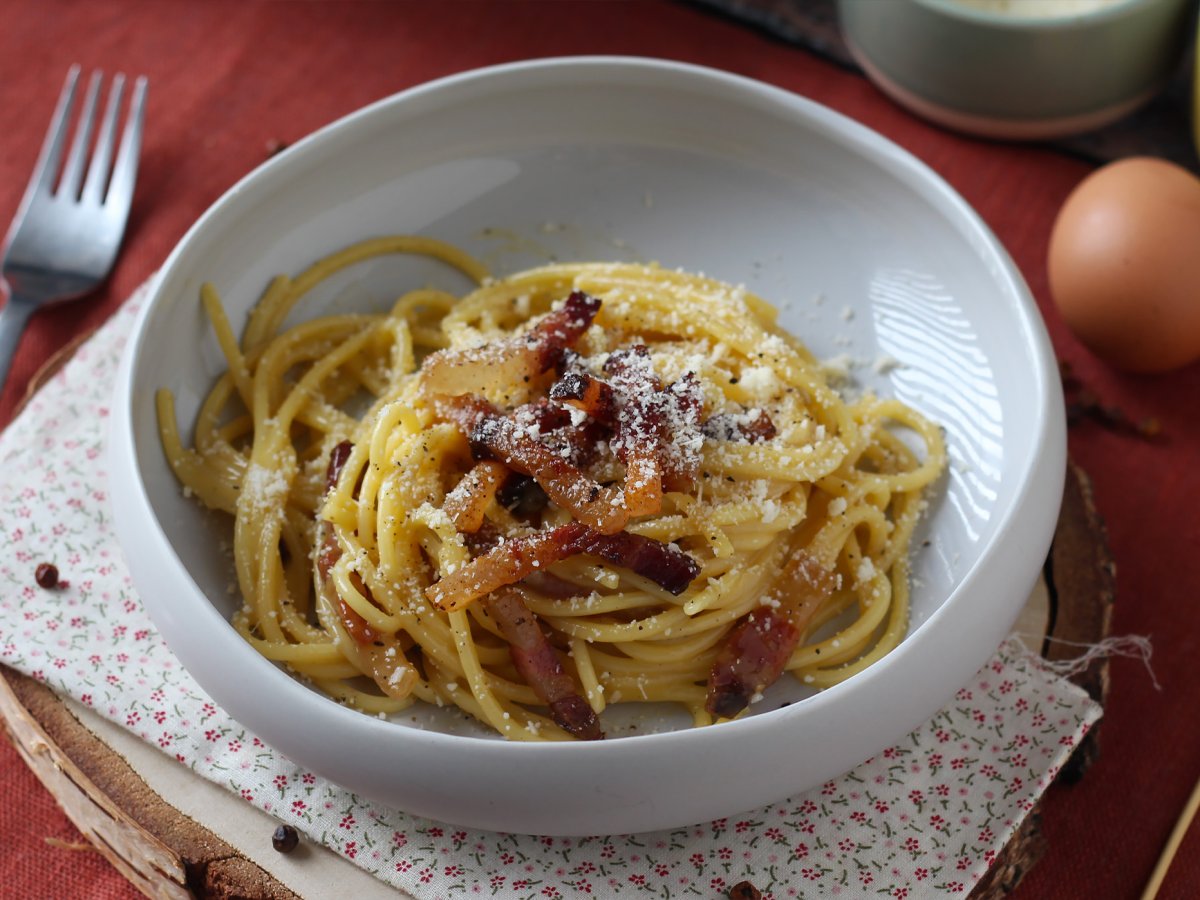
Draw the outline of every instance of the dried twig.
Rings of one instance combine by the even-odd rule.
[[[1075,425],[1085,421],[1092,421],[1111,431],[1150,441],[1163,439],[1161,424],[1158,419],[1150,417],[1135,421],[1115,405],[1106,403],[1073,372],[1069,363],[1062,360],[1060,370],[1066,401],[1067,420],[1069,425]]]

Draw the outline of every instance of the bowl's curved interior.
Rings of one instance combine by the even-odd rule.
[[[379,103],[294,146],[234,188],[194,227],[167,263],[128,350],[111,449],[117,523],[137,587],[164,636],[203,688],[235,716],[290,757],[359,792],[422,814],[480,827],[579,834],[665,827],[759,805],[826,779],[875,752],[932,712],[981,664],[1010,626],[1040,568],[1058,508],[1064,453],[1061,401],[1051,352],[1035,307],[1005,252],[960,198],[917,161],[867,130],[793,95],[728,75],[657,61],[592,59],[529,63],[452,78]],[[339,707],[258,658],[227,623],[239,600],[230,593],[229,526],[183,496],[159,445],[153,399],[157,387],[172,389],[185,435],[205,393],[225,366],[197,299],[203,280],[216,284],[236,330],[273,275],[297,272],[321,256],[359,239],[390,233],[418,233],[449,240],[491,263],[497,275],[556,259],[642,259],[742,283],[782,308],[781,320],[817,354],[849,369],[848,390],[895,394],[945,426],[951,462],[915,543],[912,623],[907,641],[881,664],[821,695],[778,709],[805,694],[787,678],[747,720],[698,731],[655,709],[609,727],[609,732],[640,735],[595,745],[521,745],[445,734],[471,727],[425,710],[384,723]],[[406,287],[432,282],[461,292],[462,278],[427,260],[390,257],[361,265],[324,284],[292,314],[301,320],[335,308],[383,308]],[[533,781],[560,796],[553,809],[542,809],[519,790]],[[474,771],[483,759],[509,773],[503,780]]]

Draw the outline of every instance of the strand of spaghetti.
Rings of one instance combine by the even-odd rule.
[[[357,667],[343,659],[337,662],[328,664],[312,663],[307,662],[299,666],[292,665],[293,671],[299,671],[306,677],[315,681],[330,682],[352,680],[362,675]]]
[[[702,452],[702,468],[722,477],[732,477],[738,480],[776,479],[813,482],[836,470],[844,463],[846,454],[845,446],[839,442],[830,442],[815,446],[791,448],[782,450],[749,444],[731,444],[714,447],[706,446]]]
[[[287,275],[277,275],[271,282],[257,304],[252,308],[243,337],[243,351],[248,355],[257,350],[274,334],[277,308],[290,289],[292,282]],[[286,311],[284,315],[279,317],[280,322],[286,315]]]
[[[890,592],[886,586],[886,580],[880,585],[883,575],[876,574],[869,580],[856,586],[859,602],[860,616],[851,623],[817,644],[799,648],[793,652],[788,668],[810,668],[818,665],[825,667],[842,663],[858,654],[858,649],[867,644],[877,629],[887,616],[892,606]],[[854,546],[852,537],[847,546]]]
[[[893,570],[891,580],[891,593],[888,618],[885,629],[872,648],[863,653],[844,667],[850,671],[834,674],[819,673],[814,681],[819,686],[824,686],[824,676],[830,678],[829,683],[835,683],[863,670],[898,646],[907,629],[908,619],[908,603],[909,597],[907,565],[902,563]]]
[[[236,482],[213,476],[209,459],[183,446],[178,430],[173,395],[167,389],[160,389],[156,394],[156,410],[160,436],[168,462],[177,478],[209,508],[231,513],[235,511],[237,500]],[[234,477],[240,481],[240,475],[235,472]]]
[[[227,361],[228,373],[243,403],[249,408],[251,395],[251,382],[250,375],[236,337],[233,332],[215,287],[209,281],[201,285],[201,301],[222,352]]]
[[[298,667],[306,663],[327,664],[344,661],[344,657],[334,641],[319,643],[294,643],[279,641],[265,640],[255,634],[245,617],[235,617],[234,622],[235,627],[250,644],[263,656],[274,661],[283,662]]]
[[[464,671],[451,625],[447,618],[420,614],[410,606],[403,606],[393,611],[400,624],[399,629],[411,635],[415,643],[421,647],[427,662],[436,663],[448,676],[464,677]],[[526,686],[485,671],[484,675],[488,689],[498,695],[513,701],[528,704],[537,702],[533,692]],[[507,648],[485,648],[476,643],[474,652],[480,662],[495,665],[509,658]],[[379,578],[378,573],[369,567],[360,571],[360,575],[374,596],[384,596],[386,586]]]
[[[400,700],[387,696],[382,696],[354,688],[343,681],[326,681],[314,680],[318,688],[340,702],[370,715],[390,715],[408,708],[412,703],[411,699]]]
[[[583,690],[583,696],[597,715],[603,712],[606,706],[604,691],[597,676],[590,647],[586,642],[571,638],[569,642],[570,654],[572,659]]]
[[[711,629],[725,627],[760,604],[761,590],[784,554],[786,546],[782,544],[771,549],[765,558],[748,567],[745,594],[730,598],[729,604],[707,610],[695,616],[689,616],[680,608],[662,609],[644,617],[630,621],[594,621],[584,622],[551,616],[550,621],[555,627],[569,636],[601,643],[618,644],[623,642],[657,638],[664,635],[683,637]]]
[[[282,628],[292,639],[298,641],[315,641],[325,638],[324,630],[309,623],[307,615],[310,604],[311,583],[308,563],[310,548],[302,533],[308,522],[290,508],[286,512],[281,528],[281,545],[286,548],[288,558],[284,564],[284,577],[285,589],[279,603],[279,620]]]
[[[218,444],[217,436],[221,433],[221,423],[225,409],[236,389],[231,374],[227,371],[217,381],[208,395],[203,401],[197,414],[194,429],[194,442],[198,451],[208,452]]]
[[[446,349],[449,345],[449,340],[440,323],[458,303],[458,298],[445,291],[427,288],[411,291],[401,296],[392,307],[390,318],[405,325],[411,332],[413,341],[431,350]],[[412,370],[411,356],[409,360],[393,363],[398,370],[407,372]],[[426,324],[426,319],[437,319]]]
[[[657,666],[681,665],[686,662],[689,668],[694,667],[694,661],[711,651],[721,640],[723,633],[717,629],[679,638],[665,635],[657,641],[636,641],[626,642],[616,645],[621,652],[633,662],[653,663]]]
[[[427,256],[438,259],[459,270],[478,284],[487,278],[489,273],[484,265],[457,247],[435,239],[416,236],[389,236],[358,242],[313,264],[288,283],[272,307],[269,321],[265,322],[262,330],[263,336],[275,333],[296,302],[322,281],[350,266],[374,257],[395,254],[409,254]]]
[[[328,375],[359,350],[370,335],[369,327],[364,327],[310,367],[290,391],[271,422],[259,421],[259,413],[264,409],[258,398],[267,392],[260,388],[260,375],[286,353],[276,353],[274,345],[265,352],[255,372],[255,438],[249,466],[238,499],[234,530],[235,557],[239,583],[265,637],[276,642],[283,639],[277,619],[282,570],[277,557],[282,514],[282,502],[286,498],[295,475],[295,452],[288,441],[291,420],[297,409]]]
[[[334,585],[339,599],[376,631],[382,633],[395,633],[399,628],[401,623],[398,617],[387,614],[361,592],[353,577],[357,573],[353,567],[352,558],[344,552],[330,571],[330,577]]]

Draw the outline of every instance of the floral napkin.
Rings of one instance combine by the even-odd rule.
[[[1045,669],[1015,641],[1007,642],[947,706],[920,728],[843,776],[803,795],[740,815],[664,832],[579,838],[525,836],[460,829],[371,804],[295,765],[231,719],[203,693],[162,642],[134,592],[110,521],[104,448],[117,364],[146,291],[143,287],[74,357],[0,437],[0,529],[6,549],[0,569],[0,661],[47,683],[162,749],[196,774],[216,782],[420,900],[468,895],[549,900],[560,898],[652,895],[659,898],[724,896],[732,885],[747,879],[767,897],[965,896],[976,884],[1101,711],[1081,690]],[[40,563],[54,563],[64,584],[40,588],[34,575]]]

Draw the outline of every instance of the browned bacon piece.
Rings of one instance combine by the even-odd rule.
[[[469,348],[440,351],[429,356],[422,365],[423,388],[429,394],[457,395],[480,392],[492,385],[516,385],[557,366],[566,352],[591,324],[600,307],[600,300],[579,290],[569,295],[559,308],[547,314],[524,336]]]
[[[585,740],[595,740],[604,738],[595,712],[577,690],[574,682],[539,625],[536,615],[529,610],[518,592],[512,589],[500,589],[483,601],[509,644],[511,657],[518,672],[542,702],[547,705],[556,724],[575,737]]]
[[[349,440],[339,442],[332,450],[327,468],[325,483],[327,492],[334,488],[351,454],[353,446]]]
[[[703,403],[702,389],[694,373],[688,372],[681,378],[667,387],[665,391],[669,398],[668,429],[669,439],[663,461],[664,488],[671,491],[690,491],[694,489],[700,468],[700,452],[703,442],[700,426]]]
[[[608,428],[596,419],[585,417],[579,422],[568,407],[552,399],[542,398],[534,402],[517,407],[509,417],[530,436],[537,435],[538,440],[580,469],[590,464],[599,456],[601,443],[609,436]]]
[[[447,495],[443,504],[443,509],[454,523],[457,530],[464,533],[474,533],[482,526],[487,508],[510,473],[506,467],[496,461],[483,461],[474,466]]]
[[[468,394],[458,397],[438,397],[437,415],[452,422],[469,439],[476,458],[494,457],[519,474],[531,476],[553,501],[580,520],[605,533],[620,532],[628,518],[620,491],[613,487],[601,487],[555,449],[530,436],[528,426],[523,427],[509,416],[505,416],[483,398]]]
[[[553,449],[530,435],[510,418],[493,415],[480,417],[468,433],[471,446],[477,457],[493,457],[513,470],[533,477],[553,502],[572,513],[575,518],[602,533],[615,533],[623,528],[628,517],[620,490],[614,487],[603,487]]]
[[[588,419],[578,424],[571,424],[550,433],[547,438],[548,445],[578,468],[582,469],[596,461],[600,456],[604,443],[611,434],[608,428],[595,419]]]
[[[318,584],[320,589],[328,592],[327,597],[346,631],[357,644],[364,646],[372,644],[380,635],[351,607],[334,590],[328,574],[341,556],[341,549],[337,542],[331,524],[322,520],[318,526],[319,549],[316,563],[318,572]],[[365,586],[356,585],[361,590],[365,591]]]
[[[724,413],[713,416],[704,422],[702,429],[705,436],[713,440],[730,441],[744,441],[750,443],[756,443],[774,438],[777,432],[772,420],[767,412],[761,409],[754,409],[742,415]]]
[[[434,408],[438,417],[451,423],[464,435],[468,437],[479,422],[488,417],[501,415],[498,409],[484,398],[470,394],[452,397],[442,396],[435,398]]]
[[[605,361],[603,367],[604,371],[616,381],[625,380],[619,387],[636,389],[642,387],[651,391],[661,390],[661,382],[651,366],[648,348],[641,343],[632,346],[618,349],[612,352]]]
[[[384,693],[399,699],[407,698],[420,675],[405,656],[398,635],[379,633],[340,597],[328,573],[342,552],[333,536],[333,527],[323,520],[319,525],[320,551],[317,562],[317,588],[328,608],[336,614],[342,626],[351,639],[353,646],[343,648],[363,673],[371,677]],[[371,594],[356,573],[351,575],[355,587],[370,600]]]
[[[522,537],[503,541],[452,572],[447,573],[437,582],[426,589],[426,596],[440,608],[451,611],[463,608],[475,600],[505,586],[513,584],[534,572],[575,553],[574,543],[588,528],[580,522],[573,522],[556,528]]]
[[[643,536],[623,531],[612,535],[605,535],[590,531],[576,539],[577,552],[598,556],[612,563],[629,569],[653,581],[664,589],[677,596],[685,590],[700,572],[700,566],[691,556],[674,546]]]
[[[716,717],[731,718],[746,708],[753,698],[775,682],[782,674],[791,655],[812,618],[832,595],[835,588],[835,574],[804,551],[797,551],[769,588],[768,595],[776,599],[778,606],[761,606],[741,619],[729,633],[710,671],[705,709]]]
[[[706,709],[711,715],[727,718],[735,716],[748,706],[752,698],[778,679],[799,640],[800,631],[791,620],[790,612],[781,608],[760,607],[742,619],[728,635],[709,676]]]
[[[560,404],[546,398],[542,398],[533,402],[517,407],[511,414],[514,421],[525,427],[535,426],[542,434],[569,426],[572,421],[570,412]]]
[[[572,292],[560,307],[543,317],[525,338],[525,344],[535,349],[539,374],[556,366],[561,362],[567,349],[572,347],[591,324],[601,307],[601,300],[578,290]]]
[[[448,610],[461,609],[477,599],[505,586],[513,584],[538,571],[542,571],[555,562],[580,553],[594,555],[638,573],[677,595],[683,592],[699,572],[699,566],[689,555],[675,547],[647,537],[624,532],[614,535],[600,534],[579,522],[572,523],[497,544],[426,589],[426,596],[440,608]]]
[[[654,515],[661,510],[663,498],[663,476],[661,462],[658,454],[641,446],[628,448],[625,453],[626,473],[624,485],[624,502],[630,516]]]
[[[347,631],[358,644],[366,646],[374,643],[380,639],[379,633],[360,615],[339,596],[338,601],[338,610]],[[370,600],[372,596],[357,574],[351,574],[351,579],[358,591]]]
[[[341,556],[341,549],[336,540],[332,526],[328,523],[323,521],[318,524],[319,549],[317,563],[319,586],[321,590],[329,591],[327,595],[345,630],[356,643],[363,646],[369,645],[378,639],[379,635],[362,617],[339,596],[333,588],[329,575],[330,571]],[[365,585],[359,589],[365,591]]]
[[[604,364],[620,402],[613,447],[618,457],[627,466],[626,503],[631,515],[654,514],[661,508],[663,489],[678,491],[691,490],[698,475],[702,437],[699,428],[702,400],[700,386],[692,372],[665,388],[651,366],[647,349],[639,345],[614,352]]]
[[[652,515],[662,508],[663,455],[670,437],[665,419],[661,412],[661,382],[651,367],[647,347],[640,345],[614,352],[605,363],[604,370],[611,376],[621,401],[612,446],[617,456],[626,466],[624,490],[625,504],[631,516]]]
[[[616,412],[616,399],[612,387],[604,381],[593,376],[580,367],[569,369],[552,385],[549,394],[550,399],[575,407],[603,424],[610,425],[614,423]]]

